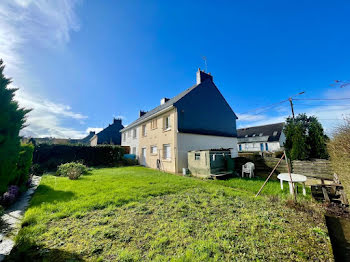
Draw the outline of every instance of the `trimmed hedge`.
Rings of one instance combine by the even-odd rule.
[[[30,170],[31,169],[33,156],[34,146],[31,144],[22,144],[17,165],[17,175],[15,179],[12,183],[14,185],[18,185],[23,191],[23,187],[25,187],[27,182],[28,182]]]
[[[34,165],[37,164],[45,170],[50,171],[56,171],[57,167],[62,164],[72,162],[79,162],[85,165],[90,166],[118,166],[123,160],[123,156],[125,152],[124,148],[120,147],[121,146],[107,145],[95,146],[95,147],[79,145],[59,145],[39,144],[34,148],[33,163]]]

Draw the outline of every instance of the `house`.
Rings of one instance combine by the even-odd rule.
[[[197,83],[193,86],[170,99],[166,98],[161,99],[160,105],[147,112],[141,111],[138,119],[121,130],[123,140],[121,145],[125,146],[136,147],[135,151],[139,159],[140,164],[153,168],[160,168],[168,172],[182,172],[182,168],[188,168],[187,154],[189,151],[196,150],[216,148],[232,148],[237,150],[237,140],[236,121],[237,117],[214,83],[212,75],[204,72],[199,69],[196,75],[197,79]]]
[[[105,128],[101,131],[93,136],[90,140],[90,145],[93,146],[104,144],[121,145],[121,135],[120,130],[121,130],[125,127],[122,125],[122,121],[123,120],[114,118],[112,124],[109,124],[109,126]]]
[[[283,134],[284,123],[276,123],[272,124],[260,126],[256,126],[238,129],[237,128],[238,146],[238,151],[240,152],[244,151],[257,152],[271,152],[282,151],[284,150],[283,146],[286,139],[284,133]]]
[[[32,138],[27,138],[23,137],[22,140],[22,142],[27,143],[32,143],[33,145],[46,144],[56,144],[75,145],[90,145],[90,140],[95,134],[95,132],[91,131],[87,136],[81,139],[72,139],[58,138],[48,137],[40,138],[36,138],[30,137]]]

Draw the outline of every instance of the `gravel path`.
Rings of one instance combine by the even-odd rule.
[[[4,214],[1,218],[4,222],[5,228],[1,230],[0,235],[0,262],[4,259],[6,255],[10,254],[11,251],[15,243],[13,240],[17,234],[20,228],[20,223],[31,198],[40,183],[41,177],[39,176],[33,176],[32,180],[32,184],[30,188],[24,193],[20,197],[10,208],[6,209]]]

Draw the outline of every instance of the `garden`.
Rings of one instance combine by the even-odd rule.
[[[25,257],[29,261],[212,261],[233,260],[237,261],[258,260],[291,260],[296,261],[317,260],[326,261],[334,259],[322,212],[318,205],[301,198],[297,205],[289,200],[287,191],[281,194],[278,182],[270,181],[261,196],[255,199],[254,194],[264,181],[258,179],[250,180],[247,186],[243,178],[224,181],[202,180],[165,173],[141,167],[94,168],[74,181],[65,176],[44,175],[25,215],[21,229],[16,239],[16,245],[8,260],[21,260]]]

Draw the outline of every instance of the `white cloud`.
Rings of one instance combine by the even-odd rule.
[[[81,1],[73,0],[60,0],[56,1],[38,0],[2,0],[0,3],[0,58],[4,60],[6,67],[6,75],[12,77],[15,85],[22,88],[16,94],[15,99],[19,102],[20,106],[34,109],[29,115],[27,123],[30,125],[23,130],[21,135],[64,137],[81,137],[85,135],[85,132],[72,129],[63,126],[63,120],[68,119],[78,120],[81,123],[87,117],[81,114],[73,112],[69,106],[53,102],[52,99],[37,97],[28,94],[23,87],[30,87],[31,83],[38,81],[33,76],[27,77],[31,74],[26,69],[26,63],[24,57],[27,46],[33,46],[37,48],[58,48],[66,43],[70,40],[70,32],[79,30],[79,24],[73,8]]]

